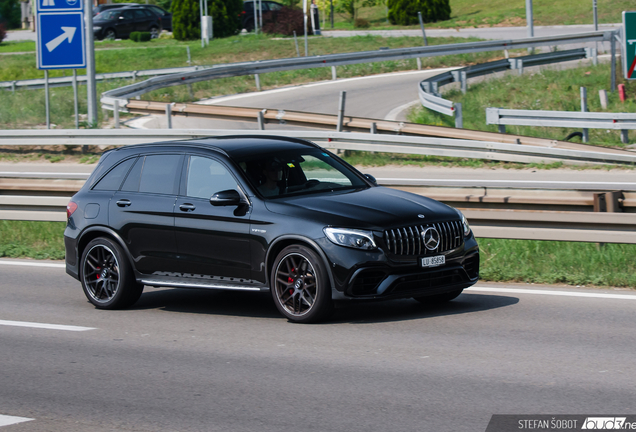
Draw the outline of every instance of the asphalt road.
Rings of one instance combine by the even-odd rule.
[[[87,303],[78,282],[66,275],[63,269],[5,265],[2,259],[0,297],[0,425],[18,417],[32,420],[0,428],[8,432],[135,431],[471,431],[484,431],[492,414],[632,414],[636,372],[633,360],[636,295],[630,291],[549,288],[523,285],[520,292],[506,292],[507,285],[497,285],[494,292],[486,291],[493,284],[484,284],[442,307],[424,307],[410,300],[340,306],[330,321],[319,325],[292,325],[279,315],[266,294],[158,289],[148,289],[133,310],[100,312]],[[84,331],[16,326],[16,322],[89,327]]]

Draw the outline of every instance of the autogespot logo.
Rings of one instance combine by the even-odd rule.
[[[609,430],[632,429],[632,425],[636,426],[634,423],[626,423],[626,417],[587,417],[584,422],[582,426],[582,430]]]

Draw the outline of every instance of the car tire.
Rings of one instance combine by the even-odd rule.
[[[317,322],[327,317],[333,309],[333,304],[329,279],[324,263],[315,251],[303,245],[292,245],[283,249],[276,258],[272,270],[270,285],[272,296],[275,304],[279,311],[292,322],[301,323],[312,323]]]
[[[159,27],[151,27],[150,30],[151,35],[151,39],[156,39],[159,37],[160,31],[158,28]]]
[[[117,36],[115,30],[113,29],[107,29],[104,33],[104,39],[111,40],[115,40]]]
[[[463,291],[463,289],[457,290],[441,294],[429,296],[413,297],[416,300],[421,303],[428,305],[432,305],[444,303],[448,302],[454,299],[460,295]]]
[[[143,285],[136,282],[131,265],[120,246],[115,242],[103,236],[90,241],[82,254],[80,265],[80,279],[84,293],[90,302],[99,309],[120,309],[132,306],[139,298],[143,291]]]

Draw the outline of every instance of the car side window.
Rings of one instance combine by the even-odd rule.
[[[281,9],[282,7],[282,5],[275,3],[271,2],[267,2],[268,9],[271,11],[277,11]]]
[[[145,161],[145,157],[139,157],[136,163],[130,171],[121,189],[122,191],[131,192],[139,192],[139,187],[142,169]]]
[[[134,18],[140,20],[147,19],[148,15],[142,10],[134,10]]]
[[[171,155],[152,155],[140,158],[132,169],[130,173],[127,177],[121,189],[122,191],[164,194],[171,194],[176,195],[178,186],[178,179],[180,172],[182,157],[176,153]]]
[[[133,12],[129,10],[125,11],[122,14],[124,18],[124,19],[129,20],[133,18]]]
[[[189,162],[187,180],[186,195],[190,197],[208,199],[217,192],[233,189],[238,191],[239,189],[236,180],[224,165],[217,161],[206,157],[196,156],[191,156]]]
[[[119,164],[109,171],[93,188],[93,190],[111,190],[115,191],[118,190],[130,168],[134,162],[136,158],[132,158],[124,161]]]

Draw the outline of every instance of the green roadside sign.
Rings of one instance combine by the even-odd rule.
[[[624,58],[623,65],[624,75],[625,79],[636,79],[636,12],[632,11],[623,11],[622,15],[623,19],[623,60]]]

